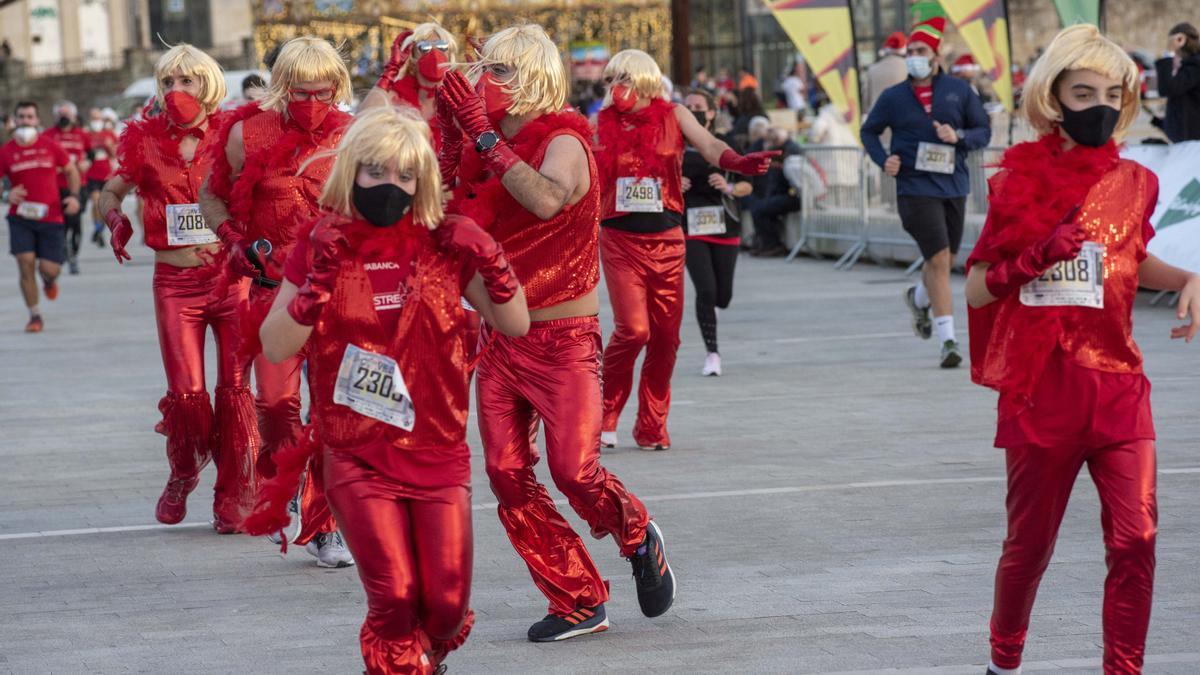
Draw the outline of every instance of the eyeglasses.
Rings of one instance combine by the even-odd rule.
[[[618,84],[628,84],[630,81],[629,75],[624,74],[615,77],[611,76],[607,76],[602,79],[605,86],[610,86]]]
[[[449,41],[441,40],[438,41],[424,40],[415,43],[414,46],[418,52],[424,55],[436,49],[444,53],[448,52],[450,45]]]
[[[334,97],[336,90],[332,88],[326,88],[317,90],[295,89],[288,89],[290,100],[297,101],[306,101],[312,99],[322,102],[330,102]]]

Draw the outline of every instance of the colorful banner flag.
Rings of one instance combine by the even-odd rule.
[[[942,6],[964,40],[984,72],[991,80],[995,92],[1007,110],[1012,111],[1014,107],[1011,63],[1011,50],[1008,27],[1008,14],[1005,0],[940,0]]]
[[[1103,0],[1054,0],[1055,7],[1063,27],[1084,23],[1088,23],[1100,26],[1103,19]]]
[[[834,105],[839,110],[857,139],[861,120],[861,106],[851,10],[848,0],[768,0],[768,6],[777,20],[800,52]]]

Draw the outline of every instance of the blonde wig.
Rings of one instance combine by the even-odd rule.
[[[1056,89],[1064,72],[1075,70],[1090,70],[1121,82],[1123,89],[1120,116],[1113,136],[1119,139],[1135,120],[1140,110],[1140,85],[1138,69],[1133,61],[1119,45],[1102,35],[1096,26],[1089,24],[1079,24],[1060,31],[1034,66],[1024,85],[1021,110],[1033,128],[1041,134],[1051,133],[1062,118]]]
[[[416,186],[412,206],[414,221],[432,229],[440,223],[443,217],[442,189],[437,159],[430,141],[430,128],[414,109],[403,107],[384,106],[369,109],[359,114],[348,128],[336,148],[320,155],[335,157],[334,163],[319,200],[321,207],[351,217],[353,188],[359,168],[364,165],[385,166],[394,163],[401,172],[410,171],[416,175]]]
[[[352,95],[349,71],[340,53],[325,39],[308,36],[292,38],[284,44],[271,71],[271,81],[266,95],[260,103],[262,109],[283,112],[289,100],[289,90],[298,83],[329,80],[335,89],[334,103],[345,103],[350,101]]]
[[[633,88],[639,99],[664,98],[667,94],[664,77],[658,65],[648,53],[636,49],[628,49],[617,53],[610,59],[603,72],[604,81],[614,84],[624,82]],[[610,86],[601,107],[607,107],[612,103]]]
[[[212,114],[226,97],[226,86],[222,70],[212,57],[190,44],[181,43],[172,47],[160,57],[155,67],[156,97],[160,107],[165,105],[164,100],[165,93],[164,80],[178,71],[182,76],[189,76],[199,80],[200,87],[197,99],[207,114]]]
[[[513,99],[508,112],[515,116],[537,113],[557,112],[565,106],[568,92],[568,79],[561,55],[542,27],[534,24],[524,24],[505,29],[489,37],[484,43],[479,61],[472,65],[471,74],[472,81],[477,81],[491,66],[502,65],[512,69],[513,75],[503,86]]]
[[[419,25],[412,29],[412,33],[401,45],[402,49],[412,46],[421,41],[446,41],[450,45],[446,54],[451,65],[456,62],[458,46],[456,40],[450,32],[436,22],[428,22]],[[414,50],[406,66],[407,74],[412,75],[417,74],[417,62],[421,55]]]

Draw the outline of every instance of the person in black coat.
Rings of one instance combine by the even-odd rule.
[[[1169,52],[1174,52],[1174,56],[1165,57],[1156,62],[1159,93],[1167,98],[1166,114],[1162,126],[1169,140],[1174,143],[1200,139],[1200,34],[1195,27],[1187,23],[1180,23],[1170,30],[1168,41]]]

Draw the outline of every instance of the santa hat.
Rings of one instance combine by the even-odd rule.
[[[974,72],[979,71],[980,67],[971,54],[967,53],[957,58],[952,65],[951,72],[955,74],[965,72]]]
[[[889,35],[884,44],[884,48],[896,51],[901,51],[905,49],[907,42],[907,37],[903,32],[897,31]]]
[[[914,26],[909,37],[909,42],[921,42],[927,44],[936,54],[939,50],[939,47],[942,40],[945,26],[945,17],[932,17],[925,21]]]

